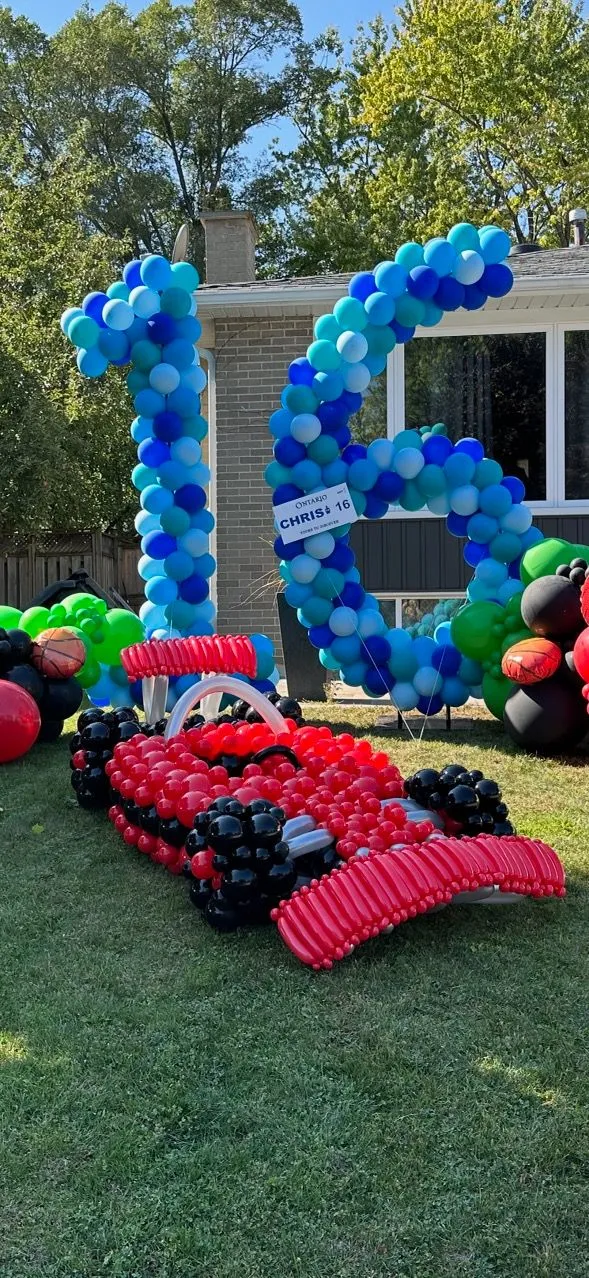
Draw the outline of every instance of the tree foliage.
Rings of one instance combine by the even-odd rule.
[[[392,46],[380,63],[368,72],[361,87],[363,127],[373,127],[379,140],[386,137],[402,104],[418,113],[430,206],[416,220],[416,231],[438,233],[457,217],[488,220],[491,213],[519,240],[541,239],[546,243],[568,243],[568,210],[586,200],[589,181],[585,123],[589,104],[589,28],[578,5],[566,0],[444,0],[409,0],[394,26]],[[386,206],[397,197],[400,176],[387,157],[369,192],[372,203],[386,222]]]

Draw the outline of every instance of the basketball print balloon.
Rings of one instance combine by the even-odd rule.
[[[518,642],[511,646],[505,653],[502,660],[502,672],[508,678],[521,685],[528,685],[540,682],[549,678],[557,672],[562,660],[562,651],[558,644],[550,640],[539,637],[535,637]]]
[[[83,642],[71,629],[60,627],[47,630],[41,633],[33,644],[32,661],[38,671],[47,678],[56,679],[64,679],[74,676],[80,671],[86,660],[86,650]]]

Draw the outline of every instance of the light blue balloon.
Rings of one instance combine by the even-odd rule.
[[[431,662],[436,649],[435,643],[432,637],[426,635],[414,641],[413,646],[413,653],[419,666],[429,666]]]
[[[404,680],[396,682],[390,694],[392,704],[401,711],[408,711],[416,708],[419,700],[419,695],[412,683]]]
[[[140,558],[138,565],[138,573],[141,578],[146,581],[155,576],[160,576],[164,575],[163,562],[152,558],[147,553]]]
[[[466,485],[471,483],[475,474],[475,463],[471,457],[465,452],[455,452],[448,457],[444,463],[443,468],[447,484],[449,490]]]
[[[171,286],[173,279],[170,263],[163,256],[154,254],[147,257],[141,262],[140,271],[142,281],[148,287],[156,291],[162,291]]]
[[[134,399],[134,407],[137,415],[152,418],[165,410],[166,404],[164,397],[160,394],[151,388],[146,388],[138,392]]]
[[[305,553],[317,560],[322,560],[327,558],[332,554],[335,547],[335,542],[333,536],[328,532],[323,533],[319,533],[305,539],[304,544]]]
[[[410,267],[406,269],[397,262],[387,260],[382,262],[375,268],[374,277],[378,290],[389,294],[394,299],[400,297],[405,291],[407,280],[407,271]]]
[[[159,363],[152,368],[149,374],[149,378],[150,384],[153,390],[164,396],[170,395],[177,389],[180,384],[180,375],[177,369],[173,365],[164,363]]]
[[[501,586],[508,576],[508,571],[505,565],[499,563],[491,558],[486,558],[477,565],[475,571],[475,577],[485,583],[487,586],[497,588]]]
[[[171,490],[172,492],[184,486],[187,482],[187,468],[180,463],[170,460],[161,464],[158,468],[157,475],[160,484],[163,488]]]
[[[345,389],[353,393],[363,393],[369,386],[371,379],[371,375],[370,371],[365,363],[360,362],[355,364],[343,365],[342,372],[343,378],[343,382]]]
[[[68,336],[68,330],[70,325],[75,318],[84,318],[84,311],[79,307],[68,307],[62,314],[60,321],[60,326],[64,335]]]
[[[188,368],[180,373],[180,385],[187,388],[200,395],[206,387],[207,383],[207,377],[204,368],[198,364],[194,363]]]
[[[275,439],[287,437],[291,432],[291,424],[294,419],[294,414],[287,409],[281,408],[273,413],[269,420],[269,430]]]
[[[93,378],[101,376],[106,370],[109,362],[107,357],[103,355],[96,345],[89,350],[79,349],[77,357],[77,366],[82,375],[88,378]]]
[[[156,605],[147,599],[141,606],[139,612],[139,616],[146,626],[146,629],[154,630],[166,624],[165,612],[163,606]]]
[[[485,514],[490,515],[498,519],[505,515],[511,510],[512,504],[512,499],[511,494],[508,489],[500,484],[492,484],[487,486],[481,491],[479,501],[480,508]]]
[[[340,334],[336,341],[337,350],[345,362],[350,363],[355,363],[364,360],[368,352],[368,343],[363,333],[348,330]]]
[[[144,509],[150,513],[159,515],[173,505],[173,496],[171,492],[154,482],[144,489],[141,494],[141,504]]]
[[[508,578],[499,588],[497,595],[497,599],[499,603],[505,606],[512,597],[523,593],[524,583],[519,580],[512,578]]]
[[[102,313],[103,320],[107,327],[117,331],[124,331],[130,328],[135,318],[135,314],[132,307],[126,302],[121,299],[116,298],[110,300],[104,305]]]
[[[153,603],[159,606],[166,606],[178,597],[178,588],[176,582],[165,576],[152,578],[146,585],[145,593],[148,600]]]
[[[193,466],[200,462],[202,455],[202,451],[198,441],[189,437],[182,437],[172,443],[170,451],[173,460],[187,466]]]
[[[401,477],[408,480],[416,477],[423,468],[425,463],[423,453],[420,449],[411,447],[406,447],[395,452],[394,461],[394,469]]]
[[[179,549],[170,553],[164,561],[164,575],[169,577],[176,581],[180,582],[192,575],[193,569],[193,560],[191,555],[184,551]]]
[[[357,630],[359,635],[364,639],[372,636],[383,635],[386,630],[386,623],[382,614],[378,611],[372,608],[369,602],[370,596],[367,595],[362,606],[357,615]]]
[[[452,645],[453,643],[451,632],[451,626],[450,622],[446,621],[439,624],[434,631],[434,639],[437,644],[441,646],[445,646]]]
[[[367,452],[368,459],[376,464],[379,470],[384,471],[392,468],[395,450],[393,441],[388,439],[380,439],[372,442],[369,446]]]
[[[142,318],[148,319],[160,311],[160,299],[158,293],[144,286],[138,286],[131,291],[128,298],[128,304],[132,307],[135,314]]]
[[[414,687],[420,696],[432,697],[441,690],[443,680],[439,672],[432,666],[425,665],[417,670],[413,680]]]
[[[181,338],[176,338],[163,347],[163,358],[164,362],[171,364],[181,372],[185,372],[191,368],[194,362],[195,352],[193,344],[188,340]]]
[[[479,491],[473,484],[466,484],[456,488],[450,494],[450,506],[452,511],[459,515],[468,516],[473,515],[477,510],[479,502]]]
[[[448,493],[442,493],[432,497],[428,497],[427,502],[428,509],[434,514],[438,516],[447,516],[450,510],[450,501]]]
[[[357,661],[344,668],[341,669],[342,678],[345,683],[352,687],[361,687],[364,683],[368,668],[365,662],[361,661]]]
[[[508,234],[500,228],[495,226],[482,227],[479,233],[480,251],[486,264],[499,264],[509,255],[511,244]]]
[[[526,532],[531,527],[533,516],[529,508],[521,503],[517,503],[500,518],[500,525],[502,530],[512,532],[520,535]]]
[[[335,636],[344,637],[354,634],[359,629],[358,620],[358,614],[352,609],[345,607],[336,607],[331,615],[329,622],[329,626]]]
[[[207,553],[209,544],[208,535],[202,530],[195,528],[191,528],[179,538],[179,547],[195,558],[197,558]]]
[[[284,594],[287,601],[290,606],[296,609],[301,608],[307,600],[312,597],[312,587],[310,585],[293,581],[286,587]]]
[[[453,246],[446,238],[436,237],[426,242],[424,246],[424,262],[441,277],[451,274],[456,260],[456,251]]]
[[[302,584],[308,585],[313,581],[320,567],[319,561],[313,559],[308,555],[303,554],[295,557],[290,564],[290,570],[293,581]]]
[[[318,438],[321,433],[321,422],[314,414],[306,413],[296,414],[289,424],[289,432],[295,440],[302,444],[306,445]]]
[[[154,531],[160,529],[160,520],[159,515],[142,508],[135,517],[134,524],[136,530],[141,537],[145,537],[148,532]]]
[[[339,398],[344,390],[344,383],[343,378],[339,372],[338,371],[327,373],[320,372],[315,375],[312,386],[313,391],[320,400],[330,402]]]

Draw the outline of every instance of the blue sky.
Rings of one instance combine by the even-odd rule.
[[[392,3],[380,3],[376,0],[338,0],[337,6],[330,0],[299,0],[298,6],[302,14],[307,37],[311,37],[330,25],[337,26],[345,37],[349,37],[360,22],[367,21],[381,12],[388,17],[393,11]],[[78,0],[13,0],[11,7],[15,13],[22,14],[35,21],[46,31],[55,30],[74,13],[79,6]],[[146,6],[145,0],[127,0],[129,9],[136,13]],[[103,7],[101,0],[95,0],[93,7],[97,10]]]

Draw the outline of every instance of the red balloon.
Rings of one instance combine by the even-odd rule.
[[[29,751],[37,739],[41,726],[40,710],[31,695],[18,685],[2,680],[0,684],[0,763],[10,762],[21,757]]]
[[[580,634],[575,643],[573,651],[573,658],[576,670],[580,677],[585,681],[589,680],[589,628]]]

